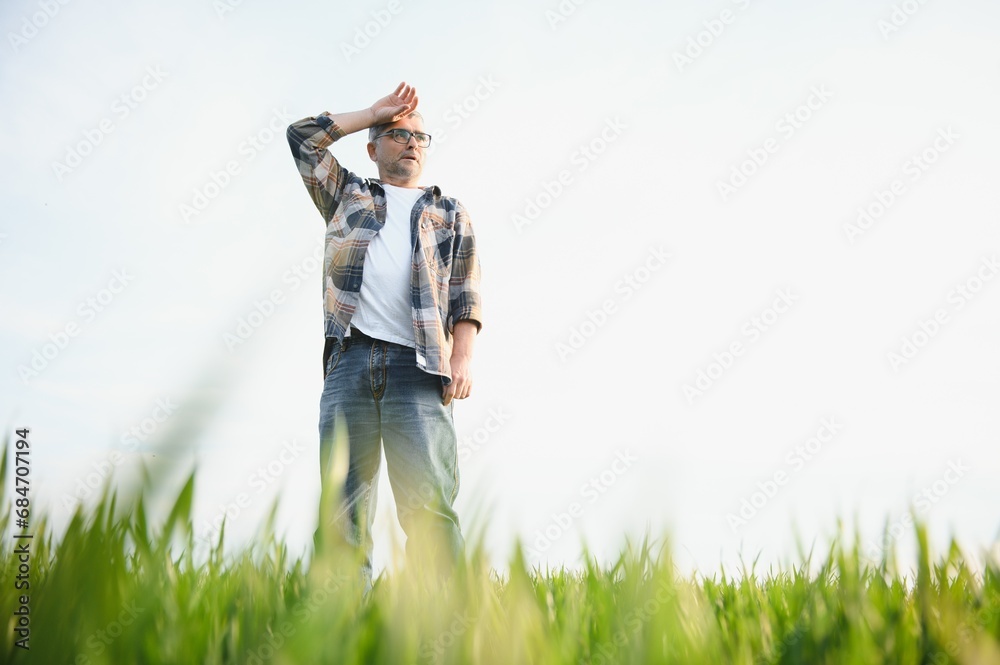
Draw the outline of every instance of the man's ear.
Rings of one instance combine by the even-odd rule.
[[[370,158],[373,162],[377,161],[376,158],[375,144],[372,142],[368,142],[366,147]]]

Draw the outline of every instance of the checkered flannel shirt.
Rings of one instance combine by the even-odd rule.
[[[326,245],[324,263],[324,288],[325,335],[343,341],[359,300],[365,254],[369,243],[386,222],[386,196],[380,180],[362,178],[344,168],[326,147],[346,134],[327,113],[293,122],[288,128],[287,136],[292,153],[307,191],[326,223]],[[426,372],[442,376],[445,386],[451,381],[450,361],[454,323],[469,319],[481,330],[480,266],[472,225],[468,212],[458,200],[443,195],[438,186],[427,186],[411,213],[411,244],[413,248],[410,296],[417,366]]]

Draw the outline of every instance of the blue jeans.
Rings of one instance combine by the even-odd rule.
[[[373,539],[371,533],[375,513],[382,443],[384,444],[388,475],[396,505],[398,519],[406,537],[406,559],[420,570],[432,569],[446,578],[466,551],[454,503],[459,487],[456,432],[453,417],[454,400],[447,407],[442,404],[442,378],[417,368],[414,348],[368,337],[353,327],[347,340],[328,339],[323,393],[320,402],[320,459],[321,483],[328,483],[334,441],[333,434],[338,418],[346,425],[349,448],[349,465],[345,484],[335,512],[338,527],[350,545],[363,549],[362,575],[366,594],[371,588]]]

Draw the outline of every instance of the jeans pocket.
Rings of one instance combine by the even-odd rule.
[[[334,339],[324,366],[324,382],[330,374],[335,368],[339,362],[340,357],[342,353],[342,345]]]

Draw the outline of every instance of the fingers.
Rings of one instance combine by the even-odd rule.
[[[411,86],[405,82],[401,82],[397,87],[392,94],[401,98],[405,101],[409,100],[406,98],[412,97],[415,93],[415,89]]]
[[[388,96],[376,104],[376,106],[385,106],[392,105],[389,109],[389,121],[394,122],[407,116],[416,109],[419,101],[414,88],[402,81],[392,94]]]
[[[471,392],[471,383],[466,381],[453,381],[443,390],[443,403],[446,407],[452,399],[465,399],[469,397]]]
[[[448,386],[443,389],[443,403],[446,407],[450,403],[452,399],[465,399],[469,397],[471,392],[471,383],[467,381],[453,381]]]
[[[404,103],[411,107],[409,110],[411,111],[416,108],[417,100],[416,92],[415,88],[404,82],[401,82],[395,91],[394,94],[401,98]]]

